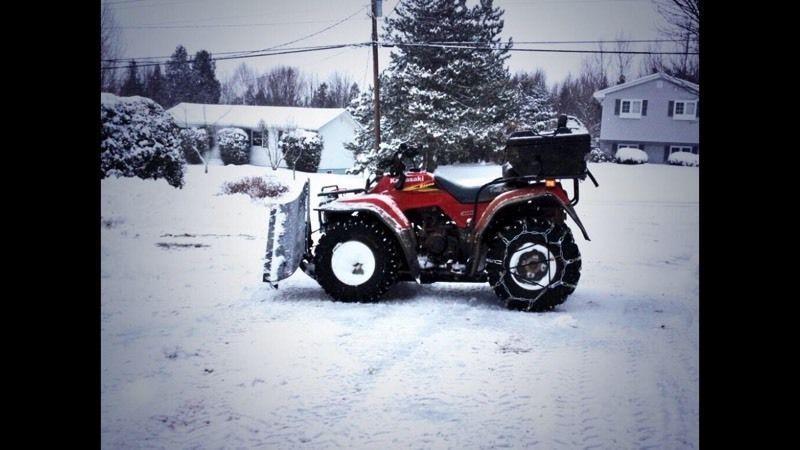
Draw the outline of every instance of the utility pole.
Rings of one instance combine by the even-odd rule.
[[[382,0],[371,0],[372,6],[372,38],[373,60],[373,76],[374,98],[374,109],[375,137],[375,144],[374,148],[377,154],[380,148],[381,139],[380,124],[381,115],[379,94],[380,92],[379,78],[378,61],[378,49],[377,18],[382,14]]]

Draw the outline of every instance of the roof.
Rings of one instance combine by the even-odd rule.
[[[658,79],[663,79],[686,89],[694,93],[699,95],[699,85],[685,80],[668,75],[662,72],[659,72],[649,75],[604,89],[596,91],[593,96],[596,100],[601,101],[608,94],[622,90]]]
[[[224,127],[235,127],[257,129],[261,120],[270,128],[296,128],[317,131],[333,120],[344,114],[353,121],[346,110],[341,108],[315,108],[268,106],[180,103],[167,111],[174,117],[177,126],[186,126],[197,127],[210,125]]]

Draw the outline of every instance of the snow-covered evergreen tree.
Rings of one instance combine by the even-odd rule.
[[[515,108],[516,116],[514,121],[509,124],[508,132],[526,129],[533,129],[537,131],[542,131],[544,122],[555,118],[556,113],[553,107],[553,103],[547,88],[544,72],[539,70],[532,73],[523,72],[515,74],[512,78],[516,94],[515,100],[517,104]]]
[[[401,142],[406,141],[422,150],[425,165],[430,171],[438,164],[492,159],[503,147],[508,126],[516,121],[521,100],[515,92],[505,64],[511,42],[502,43],[499,36],[503,28],[502,10],[493,6],[492,0],[482,0],[472,7],[466,5],[466,0],[402,0],[392,16],[386,19],[384,31],[386,40],[399,45],[391,54],[391,61],[381,83],[382,139],[386,144],[377,156],[372,149],[363,145],[374,141],[366,135],[359,135],[354,145],[358,169],[373,165],[375,159],[395,148]],[[373,133],[371,107],[363,94],[351,109],[364,127],[362,134]],[[418,44],[439,42],[464,43],[468,46],[489,46],[496,50],[480,50],[473,48],[445,48]]]
[[[239,165],[249,163],[249,146],[248,137],[245,131],[239,128],[223,128],[217,134],[217,142],[219,146],[221,159],[225,165],[232,164]]]
[[[176,187],[182,187],[185,163],[178,136],[178,130],[171,115],[165,112],[163,108],[152,100],[142,97],[120,97],[107,93],[102,93],[100,106],[101,120],[100,177],[115,176],[166,179],[169,184]]]

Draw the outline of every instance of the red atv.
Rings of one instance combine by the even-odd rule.
[[[561,303],[573,292],[580,277],[581,257],[571,231],[565,222],[567,215],[578,225],[585,239],[589,238],[573,207],[578,201],[578,182],[588,176],[597,184],[585,165],[590,146],[588,133],[574,134],[562,127],[550,136],[524,132],[512,134],[507,144],[502,177],[480,186],[465,186],[453,180],[415,168],[407,170],[406,161],[417,156],[416,150],[404,145],[383,168],[368,179],[364,189],[339,190],[337,186],[323,187],[318,209],[321,236],[314,247],[311,229],[308,180],[298,200],[273,208],[270,214],[264,281],[274,285],[292,274],[299,267],[318,282],[329,295],[338,301],[376,301],[397,281],[436,282],[488,282],[508,308],[535,311],[548,310]],[[574,197],[570,198],[558,179],[573,179]]]

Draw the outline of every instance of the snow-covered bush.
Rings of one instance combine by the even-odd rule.
[[[239,128],[223,128],[217,134],[217,142],[219,146],[221,159],[225,165],[232,164],[239,165],[249,163],[249,142],[248,137],[245,131]]]
[[[624,147],[618,149],[615,156],[615,161],[619,163],[626,164],[642,164],[648,162],[648,157],[647,153],[642,150],[636,148],[628,147]]]
[[[672,165],[690,166],[695,167],[699,167],[699,156],[695,154],[688,152],[674,152],[669,155],[668,159],[668,163]]]
[[[180,137],[182,150],[186,161],[190,164],[200,164],[203,162],[201,156],[203,154],[209,149],[209,141],[207,131],[202,128],[189,128],[180,130]]]
[[[231,182],[226,182],[223,186],[223,193],[228,194],[244,193],[255,199],[262,199],[268,197],[276,197],[288,191],[288,187],[277,180],[273,178],[264,179],[263,177],[246,177],[237,181]]]
[[[595,147],[590,152],[588,162],[609,162],[613,161],[613,157],[599,148]]]
[[[323,146],[321,138],[317,133],[306,131],[299,131],[294,133],[288,133],[282,136],[278,144],[283,153],[284,159],[288,168],[298,170],[304,172],[315,172],[318,170]]]
[[[100,178],[114,176],[165,179],[171,186],[182,187],[185,167],[185,160],[181,149],[178,131],[171,115],[165,112],[162,107],[150,99],[138,96],[122,97],[102,92],[100,108],[101,115]]]

